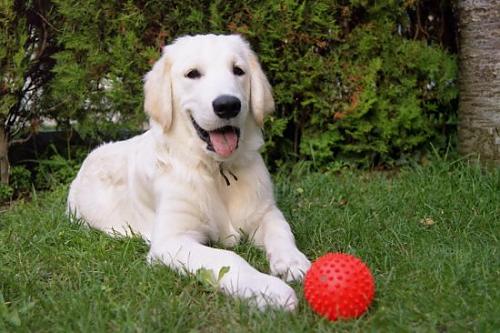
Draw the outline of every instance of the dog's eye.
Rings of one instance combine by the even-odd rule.
[[[233,66],[233,74],[239,76],[243,76],[245,73],[241,68],[237,66]]]
[[[191,69],[185,76],[190,79],[197,79],[201,77],[201,73],[196,69]]]

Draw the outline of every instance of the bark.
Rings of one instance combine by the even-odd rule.
[[[9,182],[9,177],[10,165],[8,157],[8,138],[7,134],[3,125],[0,125],[0,183],[4,184],[8,184]]]
[[[459,15],[460,73],[459,125],[458,129],[459,149],[462,154],[469,154],[478,157],[487,164],[493,164],[500,165],[500,0],[458,0]]]

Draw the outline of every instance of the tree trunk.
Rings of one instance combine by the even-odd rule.
[[[3,125],[0,125],[0,183],[3,184],[9,184],[9,177],[10,165],[8,157],[8,138],[7,134]]]
[[[500,165],[500,0],[458,0],[459,13],[460,73],[459,125],[458,132],[460,153],[477,156],[487,164]]]

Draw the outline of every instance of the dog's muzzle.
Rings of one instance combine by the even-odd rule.
[[[207,149],[214,152],[220,156],[226,158],[230,156],[238,147],[240,135],[240,129],[236,127],[232,126],[225,126],[214,130],[208,131],[204,129],[191,117],[191,120],[196,131],[201,140],[203,140],[207,145]]]

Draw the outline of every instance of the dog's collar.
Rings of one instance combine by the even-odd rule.
[[[225,181],[227,186],[230,186],[231,184],[228,178],[225,174],[224,171],[226,171],[233,177],[235,181],[238,181],[238,179],[236,175],[230,170],[228,169],[224,170],[223,163],[219,163],[219,172]]]

